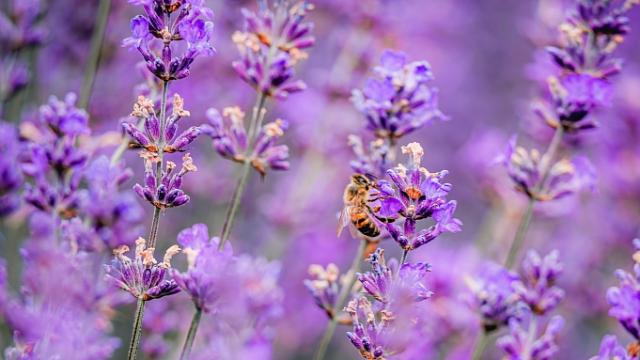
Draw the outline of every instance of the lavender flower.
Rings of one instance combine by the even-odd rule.
[[[33,179],[33,185],[27,184],[25,191],[25,200],[39,210],[47,212],[56,212],[64,218],[74,217],[78,205],[77,192],[82,175],[82,171],[88,159],[88,155],[77,147],[76,141],[79,136],[89,134],[88,121],[88,116],[86,112],[75,107],[76,98],[75,94],[69,93],[63,101],[51,96],[48,104],[41,106],[37,122],[23,125],[24,136],[30,141],[25,152],[22,156],[23,160],[22,171],[29,177]]]
[[[596,177],[594,167],[586,157],[576,156],[571,160],[563,159],[554,163],[547,172],[547,177],[543,176],[545,166],[550,160],[535,149],[528,151],[524,148],[516,145],[517,138],[513,136],[510,141],[503,157],[499,158],[506,168],[509,176],[515,184],[515,188],[529,197],[541,201],[548,201],[562,198],[583,190],[593,189]]]
[[[396,259],[392,259],[387,266],[387,264],[383,255],[383,249],[379,248],[370,255],[369,261],[373,271],[362,274],[358,274],[358,280],[362,283],[363,289],[377,301],[385,304],[397,301],[404,301],[409,300],[418,302],[426,300],[432,296],[432,292],[428,290],[422,282],[427,273],[431,271],[430,265],[425,263],[408,263],[402,264],[398,271],[398,263]]]
[[[532,250],[527,255],[522,264],[521,279],[512,284],[523,303],[524,301],[536,315],[543,315],[548,313],[555,308],[564,296],[564,291],[555,284],[559,275],[562,273],[563,265],[558,261],[559,251],[554,251],[543,257],[536,252]]]
[[[237,107],[223,109],[223,117],[216,109],[210,108],[206,114],[211,124],[203,130],[212,137],[215,150],[222,156],[231,160],[241,163],[248,161],[262,176],[266,175],[267,168],[275,170],[287,170],[289,166],[289,148],[285,145],[277,145],[276,141],[284,135],[284,131],[288,128],[288,122],[278,119],[263,126],[256,136],[253,147],[249,150],[247,135],[244,123],[245,114]]]
[[[283,99],[294,93],[305,89],[306,85],[301,80],[294,80],[294,67],[300,60],[305,60],[308,56],[304,50],[313,46],[315,40],[310,34],[313,25],[304,22],[307,12],[314,7],[305,1],[296,2],[292,6],[289,1],[276,2],[273,9],[262,6],[258,14],[243,8],[243,14],[245,21],[245,29],[234,33],[232,38],[240,53],[241,58],[233,63],[233,67],[241,78],[259,92],[279,99]]]
[[[10,0],[0,14],[0,41],[3,53],[34,46],[41,44],[45,36],[43,29],[37,25],[45,9],[40,1],[30,0]]]
[[[413,250],[431,241],[444,232],[457,232],[461,230],[461,221],[453,217],[457,205],[455,201],[446,201],[446,196],[451,189],[451,184],[441,183],[441,179],[449,172],[431,173],[421,166],[421,160],[424,153],[421,146],[416,142],[402,147],[402,152],[409,156],[408,168],[403,165],[386,171],[396,188],[397,192],[385,182],[379,182],[382,194],[377,215],[385,219],[397,219],[401,217],[405,220],[402,228],[390,221],[387,221],[386,228],[393,239],[405,250]],[[433,218],[436,224],[426,229],[416,232],[416,222],[427,218]]]
[[[385,311],[380,312],[380,318],[375,315],[371,302],[365,297],[360,297],[350,301],[345,310],[350,316],[354,325],[353,332],[347,332],[347,337],[360,353],[363,359],[380,360],[384,359],[385,353],[384,344],[380,341],[388,327],[389,324],[392,319],[392,315]]]
[[[603,338],[598,355],[595,356],[589,359],[592,360],[632,360],[637,359],[637,353],[635,354],[629,353],[625,347],[620,345],[617,339],[614,335],[608,335]]]
[[[637,251],[633,257],[635,262],[634,267],[634,272],[630,273],[620,269],[616,271],[616,275],[620,283],[618,287],[611,287],[607,292],[607,299],[610,306],[609,315],[617,319],[626,330],[635,338],[637,343],[640,343],[640,251]],[[633,241],[637,249],[640,249],[640,240],[637,239]]]
[[[95,359],[109,359],[119,344],[119,340],[108,335],[111,329],[109,321],[113,306],[118,304],[119,300],[104,288],[95,275],[95,258],[85,253],[72,254],[53,243],[46,237],[40,238],[41,234],[35,232],[21,251],[24,259],[24,270],[20,297],[14,297],[3,289],[1,310],[4,319],[14,336],[14,346],[5,350],[5,359],[24,359],[59,358],[84,360]],[[41,222],[45,214],[38,213]],[[84,351],[78,352],[77,346],[81,346]],[[0,284],[5,284],[7,279],[1,279]],[[0,271],[4,278],[6,272]],[[51,281],[52,277],[59,281]]]
[[[364,359],[383,359],[394,354],[402,354],[414,343],[406,336],[407,332],[414,332],[419,333],[423,327],[421,315],[425,311],[419,306],[432,296],[432,292],[428,290],[423,282],[425,276],[431,269],[430,265],[423,263],[406,263],[399,266],[396,258],[386,262],[383,249],[379,248],[370,257],[371,271],[363,274],[357,274],[365,295],[372,297],[373,303],[366,296],[359,296],[349,302],[345,310],[351,318],[353,325],[353,332],[348,332],[347,336]]]
[[[107,278],[116,286],[128,292],[134,297],[143,301],[147,301],[174,294],[180,291],[179,287],[174,280],[168,279],[171,266],[170,259],[181,250],[177,245],[173,245],[167,250],[161,263],[157,263],[153,255],[154,248],[145,248],[145,239],[139,237],[134,244],[136,245],[133,260],[124,254],[130,250],[125,244],[114,251],[115,258],[112,263],[112,265],[106,266]]]
[[[102,245],[104,245],[110,249],[114,249],[124,244],[131,245],[131,239],[140,234],[140,225],[143,213],[133,194],[119,190],[123,184],[131,178],[132,174],[131,170],[117,165],[111,165],[107,157],[103,156],[93,161],[88,167],[84,175],[88,188],[80,193],[80,209],[86,217],[85,223],[87,223]]]
[[[317,264],[310,265],[308,272],[311,277],[311,279],[304,280],[304,284],[311,293],[317,306],[326,312],[329,318],[333,318],[334,314],[334,310],[342,281],[345,278],[339,276],[339,269],[335,264],[331,263],[327,265],[326,269]]]
[[[390,149],[383,139],[375,139],[369,143],[368,149],[365,148],[362,138],[355,135],[349,135],[348,142],[352,148],[353,152],[356,157],[356,160],[352,160],[350,164],[352,169],[357,173],[365,175],[374,178],[382,178],[387,170],[387,162],[389,161]]]
[[[177,165],[169,160],[166,164],[166,168],[160,173],[160,180],[156,176],[155,164],[160,160],[154,154],[142,150],[140,155],[145,161],[145,185],[135,184],[133,189],[138,196],[152,204],[156,208],[163,209],[181,206],[189,202],[190,198],[181,188],[184,175],[190,172],[197,171],[197,167],[194,165],[189,153],[185,154],[182,159],[182,167],[178,172],[174,172]]]
[[[127,38],[123,42],[123,46],[135,48],[141,53],[151,73],[166,82],[187,77],[190,73],[190,68],[195,59],[201,55],[212,55],[215,49],[209,44],[214,25],[210,20],[214,13],[204,6],[202,1],[162,0],[129,0],[135,5],[143,5],[146,15],[137,15],[131,21],[132,36]],[[180,47],[186,48],[183,53],[177,56],[174,53]],[[178,44],[184,41],[184,45]]]
[[[426,61],[408,62],[405,54],[388,50],[383,53],[379,66],[375,68],[376,77],[369,79],[363,89],[353,91],[352,99],[353,105],[367,118],[367,129],[375,133],[376,137],[388,139],[393,141],[420,128],[433,120],[446,118],[438,109],[438,90],[430,85],[433,78],[430,65]]]
[[[207,226],[203,224],[197,224],[180,232],[177,241],[183,248],[188,260],[188,270],[183,273],[173,270],[172,274],[173,278],[181,289],[190,295],[196,307],[206,313],[214,311],[224,293],[231,290],[223,287],[230,284],[227,280],[233,262],[232,251],[229,246],[223,251],[217,251],[218,238],[209,239]]]
[[[0,145],[0,152],[3,156],[0,160],[0,217],[6,216],[15,210],[19,206],[20,200],[17,191],[21,185],[22,181],[22,175],[19,170],[18,157],[20,150],[20,145],[18,141],[18,135],[14,126],[6,122],[0,121],[0,138],[4,139]]]
[[[123,122],[122,126],[124,130],[131,138],[131,142],[130,147],[137,148],[141,148],[151,153],[157,153],[161,150],[165,153],[169,153],[185,151],[186,147],[194,141],[201,133],[200,127],[193,126],[178,135],[178,122],[183,118],[190,116],[190,112],[184,109],[184,100],[178,94],[174,94],[171,114],[167,120],[164,134],[160,134],[161,125],[155,111],[153,102],[143,96],[139,96],[130,116],[137,118],[139,122],[143,124],[144,131],[140,130],[135,124],[128,122]]]
[[[554,110],[542,105],[535,106],[537,114],[552,127],[562,126],[566,131],[575,132],[596,127],[598,123],[587,116],[595,110],[609,104],[612,92],[612,85],[608,79],[621,71],[621,60],[612,56],[613,52],[620,43],[629,30],[629,21],[626,14],[638,1],[632,0],[615,2],[603,0],[587,1],[578,1],[577,9],[560,28],[565,38],[564,47],[552,47],[546,48],[553,60],[563,73],[559,78],[552,76],[548,81]]]
[[[518,279],[517,275],[498,265],[494,264],[487,264],[478,275],[477,277],[466,277],[465,281],[471,292],[471,295],[468,300],[471,306],[479,311],[482,317],[483,326],[486,332],[492,331],[501,326],[508,324],[510,319],[518,316],[519,308],[519,298],[514,289],[514,284]]]
[[[535,318],[530,318],[528,328],[525,322],[515,319],[509,320],[509,333],[498,339],[497,344],[506,354],[505,359],[514,360],[530,359],[533,360],[551,360],[558,350],[557,338],[564,324],[564,320],[559,316],[554,316],[549,322],[543,332],[539,334],[535,322]]]

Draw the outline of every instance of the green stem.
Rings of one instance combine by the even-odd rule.
[[[157,207],[154,207],[154,211],[151,225],[149,235],[149,239],[147,243],[147,247],[150,248],[155,248],[157,240],[158,233],[159,227],[159,221],[161,213],[161,209]]]
[[[251,172],[251,163],[249,158],[253,150],[255,143],[254,139],[256,135],[264,117],[264,109],[267,97],[265,93],[260,93],[253,111],[252,116],[250,121],[248,138],[250,143],[247,150],[240,175],[232,197],[231,202],[227,211],[218,247],[219,250],[223,248],[230,235],[237,212],[249,177]]]
[[[201,317],[202,311],[200,308],[196,307],[196,310],[193,316],[181,354],[180,360],[188,360],[192,349],[193,345],[197,332]]]
[[[356,273],[359,269],[361,261],[363,257],[365,249],[367,245],[367,240],[360,240],[359,246],[350,268],[346,274],[348,280],[347,282],[340,292],[332,312],[332,316],[326,329],[322,339],[314,357],[315,360],[323,360],[336,328],[338,318],[337,314],[341,311],[347,298],[350,294],[356,281]]]
[[[505,268],[512,268],[514,264],[520,249],[533,216],[533,212],[535,201],[533,198],[530,198],[527,205],[526,209],[521,219],[513,241],[510,247],[505,263]]]
[[[90,53],[86,67],[82,86],[81,95],[78,103],[80,108],[87,108],[90,100],[97,70],[99,66],[101,51],[107,23],[111,5],[111,0],[100,0],[98,7],[94,30],[92,36],[90,48]]]
[[[490,338],[489,334],[485,331],[483,330],[480,335],[475,344],[474,343],[474,347],[472,355],[472,360],[480,360],[483,354],[485,349],[489,342]]]
[[[552,140],[542,158],[540,166],[541,179],[534,187],[532,194],[529,195],[529,201],[520,221],[513,242],[511,243],[505,263],[506,268],[513,267],[519,251],[523,244],[530,224],[533,217],[533,212],[535,204],[537,200],[536,198],[544,187],[548,179],[553,162],[561,145],[564,133],[564,129],[560,123],[556,129]]]
[[[144,311],[145,303],[142,299],[138,299],[137,304],[136,312],[135,314],[132,332],[128,353],[128,360],[135,360],[137,357],[137,353],[142,333],[142,323]]]

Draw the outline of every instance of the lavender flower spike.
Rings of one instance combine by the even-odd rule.
[[[524,359],[537,360],[551,360],[558,350],[556,343],[558,335],[564,324],[564,320],[559,316],[554,316],[541,334],[538,334],[534,317],[530,315],[528,327],[524,327],[525,323],[516,319],[509,320],[509,333],[498,339],[497,346],[503,350],[507,355],[503,358],[510,360],[520,360]]]
[[[471,296],[467,299],[470,305],[479,311],[482,317],[482,324],[485,332],[492,331],[508,323],[511,318],[518,316],[517,310],[518,310],[519,297],[514,290],[514,283],[518,280],[518,276],[510,271],[499,265],[490,263],[484,266],[483,269],[477,277],[465,276],[465,281],[471,292]]]
[[[206,225],[202,224],[197,224],[180,232],[177,241],[184,248],[183,252],[187,255],[188,271],[181,273],[172,269],[173,278],[180,288],[191,296],[196,308],[207,313],[213,311],[222,294],[225,278],[229,276],[228,272],[234,260],[230,245],[223,251],[217,251],[218,238],[210,239]]]
[[[595,183],[596,176],[592,163],[586,158],[578,155],[572,159],[562,159],[556,162],[548,169],[547,176],[543,177],[544,165],[545,161],[550,161],[536,149],[528,151],[524,148],[516,145],[517,139],[514,135],[510,140],[504,155],[497,160],[503,163],[509,176],[514,183],[516,189],[529,197],[538,201],[546,201],[555,200],[585,190],[593,190]]]
[[[329,318],[333,318],[334,314],[334,310],[340,289],[340,283],[343,278],[339,276],[339,268],[334,264],[330,262],[325,269],[321,265],[315,264],[310,265],[308,271],[309,275],[313,278],[304,280],[304,284],[311,293],[317,306],[324,310],[327,314]]]
[[[558,260],[558,251],[554,251],[543,257],[536,252],[532,250],[527,255],[522,264],[521,280],[516,281],[513,285],[521,300],[526,303],[533,312],[538,315],[543,315],[549,313],[557,306],[564,296],[564,291],[556,285],[556,280],[561,273],[563,268],[562,264]]]
[[[453,217],[457,205],[456,201],[447,201],[446,197],[453,185],[441,181],[448,172],[446,170],[436,173],[432,173],[420,165],[424,152],[420,144],[414,142],[402,147],[402,152],[409,157],[407,166],[400,164],[396,168],[388,170],[387,175],[391,178],[392,184],[382,180],[378,182],[382,192],[376,214],[380,217],[386,219],[386,228],[393,239],[405,250],[413,250],[433,240],[443,233],[461,231],[462,221]],[[416,222],[430,217],[435,221],[435,225],[420,231],[416,231]],[[392,221],[401,218],[405,220],[402,228]],[[395,185],[396,190],[391,185]]]
[[[20,201],[17,191],[22,181],[22,173],[19,171],[18,156],[20,149],[18,138],[18,134],[14,126],[1,120],[0,122],[0,138],[4,140],[0,144],[0,152],[2,156],[0,159],[0,218],[9,214],[15,210],[19,205]]]
[[[288,146],[275,143],[284,135],[288,127],[288,123],[282,119],[278,119],[263,126],[256,136],[251,153],[247,154],[249,147],[246,130],[244,124],[245,113],[239,107],[228,107],[223,110],[222,117],[217,110],[212,108],[207,111],[207,116],[210,124],[203,126],[203,131],[213,138],[213,147],[223,157],[239,163],[249,162],[253,168],[265,177],[267,168],[274,170],[287,170],[289,166],[288,158],[289,154]]]
[[[636,360],[638,355],[637,348],[635,353],[631,353],[623,346],[619,344],[617,338],[613,335],[608,335],[603,338],[598,355],[595,356],[589,359],[592,360]]]
[[[610,305],[609,315],[617,319],[624,328],[634,337],[640,349],[640,239],[635,239],[634,244],[638,250],[633,256],[635,262],[632,274],[623,270],[617,270],[616,275],[620,283],[617,287],[611,287],[607,292],[607,299]]]
[[[214,13],[204,6],[202,1],[162,0],[129,0],[134,4],[144,6],[145,15],[137,15],[131,21],[131,28],[132,36],[125,39],[122,45],[137,49],[143,57],[150,72],[165,82],[185,78],[190,74],[190,68],[195,59],[201,55],[212,55],[215,51],[209,43],[213,32],[213,24],[210,20]],[[184,52],[177,56],[173,53],[180,47]],[[176,43],[184,42],[184,47]]]
[[[360,297],[350,301],[344,310],[350,315],[353,323],[353,332],[347,332],[347,337],[360,353],[363,359],[372,360],[385,360],[385,355],[384,345],[381,341],[387,328],[387,326],[392,320],[392,314],[383,310],[381,313],[380,320],[377,320],[371,302],[365,297]]]
[[[158,263],[153,255],[154,248],[145,248],[145,239],[139,237],[135,243],[134,257],[133,259],[125,255],[129,250],[128,246],[124,245],[114,250],[115,258],[111,265],[106,265],[107,278],[116,286],[128,292],[136,298],[143,301],[147,301],[178,293],[180,290],[176,282],[168,277],[171,266],[170,261],[172,257],[180,251],[179,245],[173,245],[167,249],[162,262]]]
[[[408,62],[405,54],[388,50],[382,54],[379,66],[374,69],[376,76],[368,80],[364,88],[353,91],[352,98],[353,105],[368,119],[367,128],[380,138],[389,139],[393,141],[420,128],[429,122],[436,119],[447,119],[438,108],[438,89],[431,86],[433,78],[430,65],[425,61]]]
[[[190,197],[181,189],[182,185],[182,180],[185,174],[197,171],[197,167],[194,165],[189,153],[184,155],[181,169],[175,173],[176,164],[171,161],[167,161],[166,166],[161,173],[160,179],[156,179],[155,164],[159,160],[157,156],[146,151],[142,151],[140,155],[145,161],[145,185],[136,184],[133,188],[137,195],[146,200],[158,209],[163,209],[181,206],[190,201]]]
[[[233,34],[232,39],[240,52],[241,58],[233,63],[233,67],[241,78],[259,92],[282,100],[293,93],[306,89],[306,85],[301,80],[294,80],[294,67],[300,61],[309,57],[304,50],[314,45],[315,39],[310,35],[313,25],[304,22],[307,12],[314,7],[305,1],[296,2],[292,5],[287,1],[276,2],[273,10],[263,6],[257,14],[243,8],[243,15],[245,19],[245,29]]]

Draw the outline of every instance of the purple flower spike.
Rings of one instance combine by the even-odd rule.
[[[353,332],[347,332],[347,336],[351,342],[361,354],[362,358],[372,360],[383,360],[385,357],[385,350],[382,341],[392,319],[392,314],[386,311],[382,311],[378,321],[371,303],[366,297],[360,297],[350,301],[345,309],[352,319],[353,327]]]
[[[527,255],[522,264],[521,279],[515,282],[513,286],[523,302],[525,302],[536,315],[544,315],[555,309],[564,296],[564,291],[556,285],[557,278],[562,272],[563,267],[558,258],[559,254],[558,251],[554,251],[543,257],[536,252],[532,250]]]
[[[175,172],[176,164],[167,160],[166,168],[162,170],[160,179],[156,179],[155,165],[158,160],[157,156],[146,151],[142,151],[140,155],[145,161],[145,185],[137,184],[132,188],[138,196],[160,209],[164,209],[181,206],[189,202],[190,198],[181,188],[184,175],[188,173],[197,171],[197,167],[194,165],[189,153],[185,154],[182,159],[182,166],[179,171]]]
[[[139,237],[135,243],[134,259],[124,255],[129,251],[129,247],[124,245],[114,251],[115,258],[111,265],[106,266],[107,278],[116,286],[128,292],[137,299],[147,301],[178,293],[180,290],[177,283],[173,280],[169,279],[169,273],[171,266],[170,261],[172,257],[180,251],[179,245],[173,245],[168,248],[161,263],[157,263],[153,255],[154,248],[145,248],[145,239]]]
[[[76,98],[75,94],[69,93],[63,101],[51,96],[47,104],[40,107],[38,119],[33,122],[25,122],[21,128],[21,133],[29,141],[26,150],[21,154],[22,170],[25,175],[34,181],[25,186],[25,201],[39,210],[51,213],[56,212],[63,218],[69,218],[75,215],[78,205],[77,191],[82,177],[82,173],[88,158],[88,154],[77,147],[77,140],[80,135],[89,135],[88,116],[86,112],[75,107]]]
[[[388,266],[385,260],[383,249],[379,248],[368,259],[371,265],[371,271],[363,274],[357,274],[358,280],[362,283],[363,289],[377,301],[386,304],[395,302],[399,303],[423,301],[431,297],[432,292],[426,289],[423,280],[427,273],[431,271],[431,265],[424,263],[404,263],[398,271],[398,263],[396,259],[390,260]]]
[[[565,321],[559,316],[552,317],[543,332],[539,334],[535,323],[530,323],[538,321],[534,317],[530,316],[529,323],[515,319],[509,320],[509,333],[498,339],[497,346],[505,352],[505,359],[514,360],[528,359],[535,360],[548,360],[552,359],[559,349],[556,343],[559,333],[562,329]]]
[[[0,159],[0,218],[11,213],[19,206],[20,200],[19,196],[17,192],[23,180],[21,172],[19,170],[18,155],[20,151],[20,145],[18,141],[18,134],[14,126],[6,122],[0,121],[0,138],[3,139],[0,145],[0,152],[2,156]]]
[[[249,150],[247,135],[244,123],[245,114],[239,107],[229,107],[224,109],[222,115],[215,109],[208,109],[207,114],[210,123],[202,130],[213,139],[213,147],[223,157],[239,163],[249,162],[264,177],[268,168],[274,170],[287,170],[289,166],[289,150],[287,146],[275,144],[283,135],[288,126],[286,121],[279,119],[265,125],[256,136],[251,154],[246,155]]]
[[[309,57],[304,50],[312,46],[316,40],[310,35],[313,25],[304,22],[307,12],[314,7],[305,1],[300,1],[293,4],[289,2],[276,2],[272,10],[263,6],[257,14],[243,8],[243,15],[245,19],[245,31],[233,33],[232,38],[240,53],[241,58],[233,63],[234,68],[240,77],[258,91],[278,99],[286,99],[290,94],[304,90],[306,86],[302,81],[294,80],[294,68],[297,63]]]
[[[172,276],[180,288],[189,295],[196,306],[205,312],[215,314],[218,320],[225,321],[231,326],[242,321],[249,321],[254,331],[260,333],[270,326],[271,321],[280,316],[281,310],[282,293],[277,284],[280,269],[277,263],[244,255],[235,257],[229,244],[221,251],[217,250],[219,238],[209,238],[207,226],[201,224],[197,224],[182,231],[178,236],[178,241],[184,248],[184,252],[187,256],[188,268],[185,272],[172,271]]]
[[[185,78],[190,74],[190,68],[195,59],[199,56],[208,56],[214,54],[216,50],[210,45],[214,24],[209,20],[213,15],[213,11],[203,6],[203,2],[195,1],[174,1],[153,0],[149,1],[130,1],[134,4],[144,6],[145,15],[137,15],[131,21],[131,28],[132,36],[124,39],[123,46],[134,48],[140,52],[144,59],[150,72],[163,81],[170,81]],[[175,56],[174,52],[185,47],[181,55]],[[179,14],[171,20],[172,14]],[[180,46],[182,41],[185,46]]]
[[[137,101],[134,106],[131,116],[137,118],[143,125],[141,130],[136,124],[129,122],[122,122],[123,129],[131,138],[130,147],[137,148],[141,148],[151,153],[158,153],[161,148],[164,153],[182,152],[186,150],[187,146],[191,144],[202,132],[199,126],[195,126],[191,127],[178,135],[178,122],[182,119],[190,116],[190,112],[184,109],[184,99],[178,94],[174,94],[172,105],[172,113],[168,116],[166,128],[164,134],[160,134],[160,123],[155,111],[153,102],[143,96],[139,96]]]
[[[389,147],[383,139],[376,139],[370,142],[368,147],[366,150],[362,138],[355,135],[350,135],[348,141],[357,159],[350,162],[351,167],[356,173],[366,175],[373,178],[379,178],[383,177],[387,169],[386,167],[389,151]]]
[[[447,201],[446,196],[453,186],[440,180],[449,172],[445,170],[437,173],[431,173],[421,166],[421,160],[424,153],[419,143],[411,143],[402,147],[402,152],[410,157],[406,167],[401,164],[386,172],[392,182],[379,181],[378,186],[381,190],[379,201],[376,205],[376,215],[385,220],[387,229],[392,238],[405,250],[413,250],[433,240],[445,232],[457,232],[461,230],[462,222],[453,217],[457,205],[455,201]],[[436,224],[428,228],[418,231],[416,229],[416,222],[432,217]],[[396,220],[401,218],[405,220],[402,228],[392,220]]]
[[[492,331],[499,327],[507,324],[511,318],[517,317],[519,311],[518,307],[519,299],[518,295],[514,292],[514,284],[518,279],[517,275],[498,265],[494,264],[487,264],[482,270],[478,277],[466,277],[465,281],[471,292],[471,295],[468,300],[471,306],[479,311],[482,317],[483,325],[485,331]]]
[[[515,189],[539,201],[548,201],[562,198],[584,190],[593,190],[596,176],[592,163],[586,158],[579,155],[570,160],[562,159],[552,164],[545,180],[541,176],[543,164],[545,160],[538,150],[534,149],[529,151],[522,147],[516,145],[517,138],[513,136],[510,141],[504,155],[498,159],[506,168],[508,175],[515,184]],[[541,187],[539,183],[544,180]]]
[[[317,306],[324,310],[330,318],[334,318],[334,310],[340,289],[342,279],[339,275],[339,270],[337,266],[331,263],[325,269],[320,265],[314,264],[309,267],[308,272],[311,278],[304,281],[304,284],[311,293]]]
[[[589,359],[592,360],[636,360],[638,355],[630,354],[625,347],[619,344],[617,338],[613,335],[606,335],[603,339],[600,346],[599,354]]]
[[[617,319],[626,330],[638,341],[640,341],[640,250],[632,256],[635,262],[632,274],[623,270],[617,270],[616,275],[620,283],[617,287],[611,287],[607,292],[607,299],[610,306],[609,315]],[[640,242],[637,238],[634,242],[636,248],[640,249]]]
[[[353,91],[352,100],[353,104],[368,120],[367,128],[380,138],[395,140],[420,128],[426,124],[436,119],[447,119],[438,108],[438,89],[430,85],[433,78],[429,65],[426,61],[408,62],[404,54],[387,50],[382,56],[380,66],[375,68],[376,77],[369,79],[362,90],[358,89]]]

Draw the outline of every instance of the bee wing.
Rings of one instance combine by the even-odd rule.
[[[341,234],[344,228],[348,226],[350,222],[350,212],[351,206],[346,205],[340,212],[338,222],[337,234],[338,238]]]

